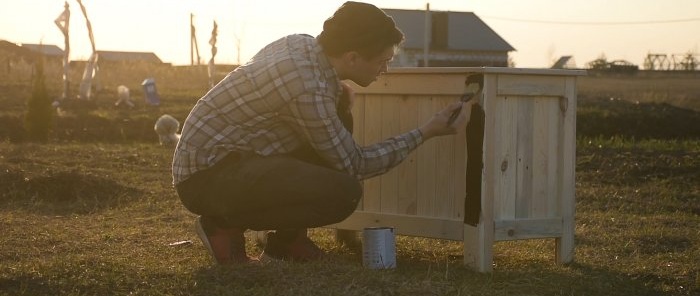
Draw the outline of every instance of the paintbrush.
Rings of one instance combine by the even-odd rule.
[[[481,92],[483,85],[483,75],[479,74],[472,74],[474,75],[469,75],[465,81],[465,90],[463,94],[460,98],[462,105],[461,105],[451,113],[447,123],[448,126],[454,123],[462,109],[463,104],[468,102],[474,98],[476,94]]]

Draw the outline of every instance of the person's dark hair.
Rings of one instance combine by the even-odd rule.
[[[404,35],[396,26],[392,18],[384,13],[382,10],[371,4],[349,1],[343,4],[333,15],[324,22],[323,30],[317,38],[325,53],[330,56],[337,57],[346,52],[352,51],[356,51],[365,59],[370,59],[377,56],[388,47],[397,46],[404,40]]]

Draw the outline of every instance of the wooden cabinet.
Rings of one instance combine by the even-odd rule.
[[[361,230],[366,227],[381,226],[394,226],[398,234],[464,241],[464,263],[480,271],[489,271],[492,267],[492,246],[495,241],[526,239],[555,238],[556,262],[563,263],[572,261],[574,244],[576,87],[576,77],[586,73],[581,70],[526,69],[513,68],[395,68],[367,88],[356,87],[356,99],[353,112],[355,118],[354,137],[360,145],[367,145],[417,127],[447,105],[458,100],[465,91],[465,79],[471,75],[483,75],[483,89],[477,95],[481,108],[475,112],[467,129],[454,136],[434,138],[424,143],[401,164],[386,174],[364,181],[364,197],[356,212],[343,222],[330,226],[341,229]]]

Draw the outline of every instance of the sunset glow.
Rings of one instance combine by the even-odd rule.
[[[448,1],[430,1],[431,10],[474,12],[516,49],[511,55],[517,67],[547,67],[561,55],[573,55],[579,68],[603,54],[610,60],[623,59],[641,65],[647,53],[680,54],[691,52],[700,55],[700,0],[678,0],[664,5],[662,1],[644,0],[622,0],[618,1],[590,0],[558,1],[540,0]],[[204,64],[211,56],[208,42],[214,21],[218,23],[219,29],[217,63],[236,63],[240,56],[242,63],[268,42],[291,33],[319,34],[322,24],[344,1],[331,0],[273,1],[190,0],[184,1],[152,0],[144,1],[133,0],[106,1],[83,0],[94,31],[97,50],[155,52],[165,63],[190,64],[190,14],[194,14],[200,58]],[[56,45],[63,49],[63,37],[53,21],[63,10],[64,0],[29,0],[15,1],[3,0],[3,8],[0,12],[0,39],[16,43],[39,43]],[[91,50],[84,19],[75,0],[70,0],[71,59],[84,60],[89,57]],[[425,9],[427,1],[367,1],[381,8]]]

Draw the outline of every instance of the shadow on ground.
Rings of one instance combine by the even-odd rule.
[[[197,283],[189,293],[193,295],[239,295],[449,295],[648,295],[679,295],[671,293],[667,294],[652,288],[654,281],[665,281],[651,274],[631,276],[584,264],[574,264],[567,266],[564,271],[551,268],[551,262],[537,262],[518,270],[496,270],[491,273],[478,273],[467,269],[457,264],[448,267],[432,262],[399,262],[404,268],[399,267],[395,270],[364,270],[360,264],[339,260],[334,263],[314,263],[304,267],[296,267],[292,264],[276,263],[260,266],[208,267],[198,271],[194,278]]]
[[[108,178],[75,172],[51,172],[35,177],[29,177],[20,172],[2,169],[0,173],[0,204],[4,207],[15,209],[20,208],[34,212],[46,214],[66,214],[70,213],[83,214],[120,206],[131,201],[134,196],[138,196],[138,190],[120,184]]]
[[[700,139],[700,112],[694,110],[677,107],[666,103],[641,103],[618,99],[597,98],[578,101],[577,122],[577,135],[591,137],[632,137],[638,139],[650,138],[659,139]]]

